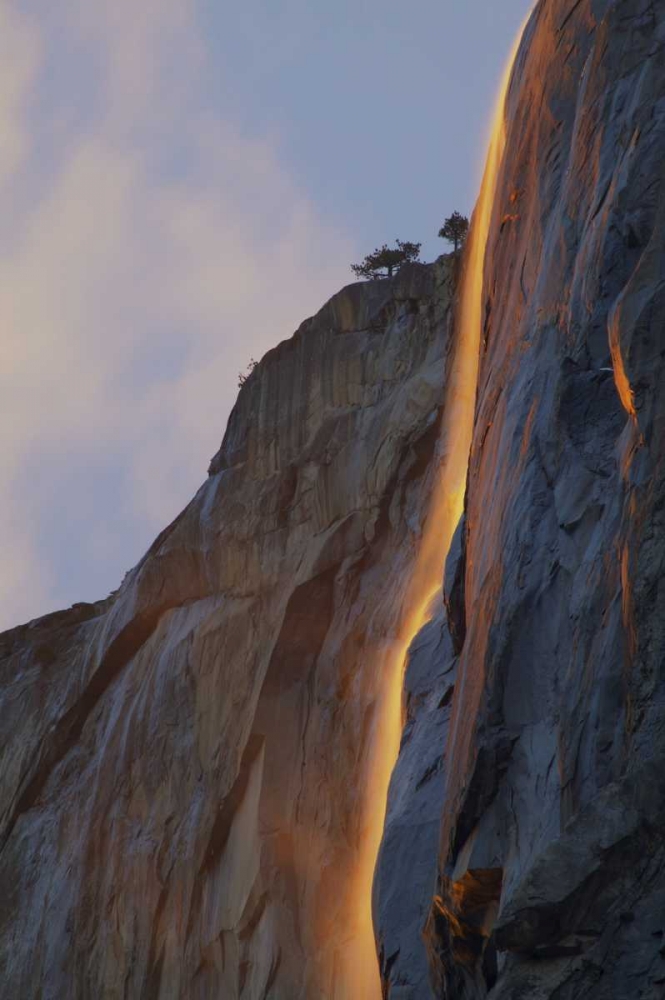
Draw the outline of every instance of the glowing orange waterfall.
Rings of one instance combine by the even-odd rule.
[[[495,198],[498,175],[505,144],[505,100],[523,29],[517,39],[500,87],[485,172],[465,254],[465,268],[452,365],[447,381],[445,411],[439,445],[440,474],[434,490],[412,577],[404,596],[404,614],[398,636],[385,656],[383,667],[383,698],[379,709],[372,759],[368,774],[367,813],[363,852],[354,889],[358,918],[355,935],[344,956],[344,967],[336,982],[334,1000],[381,1000],[381,987],[377,965],[371,906],[373,876],[384,827],[388,786],[398,754],[402,728],[402,692],[406,656],[411,642],[429,618],[433,601],[440,593],[444,565],[456,527],[462,514],[473,426],[478,373],[483,297],[484,261]]]

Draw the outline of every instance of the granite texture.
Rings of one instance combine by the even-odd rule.
[[[411,644],[405,679],[405,728],[391,786],[372,899],[383,997],[395,1000],[653,1000],[665,994],[665,9],[655,0],[541,0],[530,19],[514,69],[506,110],[507,142],[487,249],[482,354],[465,510],[429,622]],[[0,636],[0,998],[109,998],[263,1000],[370,1000],[347,976],[360,919],[352,888],[366,831],[370,768],[387,660],[403,634],[405,601],[441,456],[437,444],[453,330],[454,265],[448,261],[405,269],[396,279],[346,288],[260,363],[240,393],[223,444],[198,495],[108,599],[49,616]]]
[[[4,1000],[242,998],[353,1000],[348,968],[359,914],[351,890],[365,829],[368,777],[385,661],[401,629],[404,596],[432,481],[448,354],[455,265],[449,257],[435,264],[409,266],[393,279],[349,286],[262,360],[243,388],[205,485],[109,599],[39,619],[0,636],[0,996]],[[372,952],[362,960],[380,993]]]
[[[425,935],[416,941],[398,912],[382,914],[382,935],[406,948],[427,947],[433,985],[407,988],[396,978],[389,997],[512,1000],[652,1000],[665,995],[665,370],[665,6],[645,0],[542,0],[530,20],[514,70],[507,108],[507,144],[489,241],[485,280],[485,328],[462,546],[448,597],[456,659],[449,669],[457,674],[441,769],[441,829],[436,890]],[[398,803],[406,838],[419,828],[419,801]],[[390,847],[390,817],[406,787],[393,786],[386,841]],[[408,771],[409,738],[394,776]],[[427,704],[411,727],[430,726]],[[429,675],[434,683],[441,666],[432,658]]]

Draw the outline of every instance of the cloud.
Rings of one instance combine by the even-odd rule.
[[[29,139],[24,123],[25,105],[30,89],[33,84],[39,61],[39,37],[36,31],[4,2],[0,2],[0,134],[2,141],[0,148],[0,186],[5,186],[18,171],[28,151]]]
[[[0,386],[6,417],[0,433],[3,476],[0,485],[1,521],[0,628],[78,599],[94,599],[111,589],[160,529],[185,504],[203,478],[235,396],[238,370],[288,334],[348,278],[348,262],[358,255],[349,238],[299,193],[269,138],[244,135],[239,123],[224,116],[210,91],[209,56],[190,5],[174,0],[149,0],[98,5],[72,0],[34,22],[0,2],[0,139],[0,212],[12,222],[0,234],[0,316],[3,332]]]

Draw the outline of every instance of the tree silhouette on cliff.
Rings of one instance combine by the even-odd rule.
[[[238,373],[238,380],[237,384],[239,388],[242,388],[249,378],[252,373],[258,366],[258,362],[253,358],[251,358],[248,364],[246,371]]]
[[[468,234],[469,228],[469,219],[456,211],[444,221],[443,227],[439,230],[438,236],[448,242],[453,243],[454,249],[454,254],[457,255],[460,249],[464,244]]]
[[[406,263],[417,262],[420,254],[421,243],[405,242],[397,240],[395,248],[391,248],[386,244],[365,257],[361,264],[352,264],[351,268],[358,278],[364,278],[373,280],[386,277],[390,278]]]

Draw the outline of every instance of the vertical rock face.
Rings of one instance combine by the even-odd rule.
[[[422,630],[411,647],[405,679],[405,724],[399,757],[392,775],[384,834],[375,873],[374,906],[380,968],[385,993],[393,1000],[416,1000],[431,997],[429,960],[423,937],[435,887],[444,781],[443,749],[450,718],[456,665],[443,612],[439,612]]]
[[[514,72],[507,118],[507,146],[488,249],[484,340],[462,550],[449,575],[458,659],[448,665],[456,675],[439,790],[443,804],[438,883],[427,932],[435,997],[505,1000],[623,1000],[661,997],[665,988],[665,409],[665,6],[645,0],[542,0],[532,17]],[[393,784],[384,852],[419,828],[419,801],[408,785],[410,742],[431,725],[427,702],[408,727]],[[408,950],[416,941],[397,909],[379,908],[380,933]],[[392,976],[394,998],[428,996],[408,987],[408,968]],[[441,665],[429,658],[430,687],[435,684]],[[388,891],[380,870],[378,896]]]
[[[46,617],[0,636],[0,997],[19,998],[244,998],[355,998],[361,995],[350,983],[344,966],[362,917],[351,889],[367,816],[365,780],[385,662],[405,611],[402,604],[432,481],[448,350],[453,273],[451,261],[405,268],[396,279],[349,287],[263,360],[243,389],[206,485],[108,600]]]
[[[404,734],[392,782],[373,902],[383,993],[392,1000],[634,1000],[656,1000],[665,990],[665,263],[665,7],[655,0],[540,0],[526,31],[508,99],[507,144],[487,250],[482,358],[465,514],[447,564],[443,598],[411,649],[406,676]],[[354,950],[364,917],[353,889],[368,820],[366,787],[387,660],[409,610],[403,605],[438,464],[437,435],[445,394],[453,281],[451,265],[406,268],[396,280],[347,288],[261,363],[244,387],[206,484],[109,600],[47,617],[0,636],[0,997],[276,1000],[368,1000],[374,991],[349,978],[349,956],[371,969],[373,955]]]

